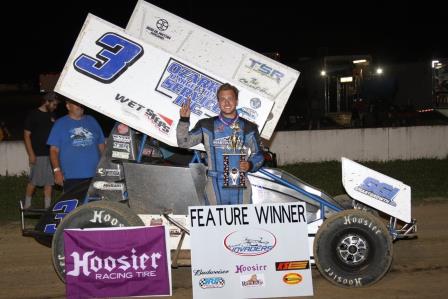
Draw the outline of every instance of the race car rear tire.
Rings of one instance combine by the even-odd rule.
[[[346,210],[333,215],[323,222],[316,235],[314,242],[314,256],[316,265],[321,274],[332,283],[338,286],[350,288],[354,288],[368,286],[373,284],[382,278],[388,271],[392,263],[393,255],[392,239],[386,227],[380,219],[367,212],[356,210]]]
[[[126,205],[121,203],[105,201],[96,201],[81,206],[64,217],[58,226],[52,241],[52,259],[55,270],[60,279],[65,283],[65,265],[64,242],[63,234],[64,229],[73,228],[94,228],[99,227],[140,226],[144,225],[143,221]]]

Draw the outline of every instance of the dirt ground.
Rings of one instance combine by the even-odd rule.
[[[447,298],[448,294],[448,227],[447,223],[448,207],[447,199],[444,203],[432,200],[423,202],[413,208],[412,216],[418,220],[418,238],[411,240],[402,240],[394,243],[394,259],[391,271],[378,283],[370,287],[359,289],[345,289],[334,286],[321,277],[317,270],[313,269],[314,298]],[[65,298],[65,285],[61,283],[53,269],[50,254],[50,249],[41,245],[31,238],[22,237],[18,223],[11,223],[0,227],[0,298]],[[173,298],[192,298],[190,267],[185,267],[173,270]]]

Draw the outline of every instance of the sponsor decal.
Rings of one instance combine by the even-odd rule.
[[[77,277],[82,275],[83,276],[88,277],[92,275],[94,279],[101,280],[129,279],[135,277],[156,276],[156,272],[151,270],[156,270],[159,266],[157,262],[162,256],[160,252],[147,253],[137,254],[136,250],[133,247],[129,255],[120,254],[119,256],[113,256],[112,254],[105,258],[95,255],[95,251],[88,251],[81,254],[74,250],[71,254],[74,260],[74,266],[73,270],[67,272],[67,275]]]
[[[309,267],[309,260],[305,260],[301,261],[288,261],[276,262],[275,265],[276,271],[296,270],[301,270],[308,269]]]
[[[238,114],[242,117],[247,118],[254,120],[258,117],[258,113],[254,110],[250,108],[246,107],[242,107],[237,109]]]
[[[124,124],[119,124],[117,128],[118,133],[121,134],[127,134],[129,130],[128,126]]]
[[[154,226],[163,225],[163,219],[161,218],[151,218],[150,222],[150,226]]]
[[[241,256],[256,256],[265,254],[271,251],[276,245],[276,237],[270,232],[266,230],[262,229],[253,228],[251,229],[242,229],[242,230],[233,232],[226,236],[224,240],[224,245],[226,249],[235,254]]]
[[[164,19],[161,18],[156,21],[156,28],[150,26],[146,26],[146,30],[153,36],[162,40],[169,40],[173,37],[163,32],[166,31],[169,27],[169,22],[165,19]]]
[[[285,284],[294,285],[299,283],[303,280],[302,276],[298,273],[288,273],[283,276],[283,281]]]
[[[261,88],[260,83],[257,78],[251,77],[253,78],[240,78],[238,81],[243,84],[250,88],[263,94],[269,98],[274,98],[274,94],[270,93],[268,89],[266,87],[262,87]]]
[[[130,153],[114,151],[112,151],[112,158],[127,159],[129,159],[130,155]]]
[[[357,191],[375,199],[383,202],[395,207],[396,203],[394,200],[399,191],[399,188],[396,188],[388,184],[380,182],[376,179],[369,177],[367,177],[361,185],[355,187],[354,189]]]
[[[161,132],[165,134],[169,134],[173,121],[167,117],[149,108],[147,108],[143,105],[134,100],[131,99],[121,94],[117,93],[115,100],[119,102],[124,108],[128,109],[132,109],[133,112],[138,113],[143,113],[157,129]]]
[[[100,176],[116,177],[120,177],[121,173],[121,171],[119,167],[115,169],[99,168],[97,170],[97,174]]]
[[[343,285],[350,286],[361,287],[362,285],[362,277],[354,278],[345,278],[341,276],[334,272],[334,270],[330,267],[326,268],[324,268],[325,275],[326,275],[332,279],[336,282]]]
[[[220,269],[218,270],[214,270],[210,269],[206,270],[200,269],[194,269],[192,272],[194,276],[209,275],[226,274],[230,273],[229,272],[229,270]]]
[[[264,276],[263,274],[252,274],[250,275],[244,275],[240,277],[241,285],[243,287],[265,287]]]
[[[118,183],[102,181],[97,181],[93,183],[93,187],[96,189],[100,190],[117,191],[123,191],[124,189],[124,183]]]
[[[113,148],[115,149],[124,150],[128,152],[132,151],[130,149],[130,145],[129,143],[117,142],[113,142]]]
[[[250,100],[250,104],[251,108],[256,109],[260,108],[261,106],[261,100],[258,98],[253,98],[251,99]]]
[[[166,31],[164,30],[168,29],[169,25],[168,21],[164,19],[159,19],[156,23],[156,27],[161,31]]]
[[[153,124],[157,127],[159,131],[167,135],[170,131],[173,122],[174,121],[169,118],[159,113],[155,113],[153,110],[148,108],[145,113],[145,115],[151,122]]]
[[[228,137],[223,137],[214,139],[213,142],[213,146],[218,147],[224,148],[225,147],[229,146],[230,144],[229,137],[231,136],[226,136]]]
[[[275,69],[275,68],[264,63],[256,60],[252,58],[249,58],[249,63],[245,66],[248,68],[266,77],[275,81],[280,84],[282,78],[284,77],[284,73],[280,72],[280,71]]]
[[[170,237],[177,237],[181,235],[181,230],[178,228],[170,228],[169,233]]]
[[[216,97],[216,93],[218,89],[222,84],[221,82],[191,67],[172,58],[168,62],[168,63],[161,77],[158,85],[156,89],[159,92],[174,100],[171,102],[180,107],[185,102],[187,98],[191,99],[190,109],[193,114],[200,116],[203,114],[210,116],[208,113],[215,115],[220,112],[218,103]]]
[[[209,278],[204,278],[200,279],[199,284],[199,285],[202,289],[215,288],[220,288],[224,287],[225,283],[225,280],[221,277],[207,277]]]
[[[235,273],[240,273],[242,274],[246,272],[253,272],[264,271],[267,269],[267,265],[262,265],[257,264],[253,265],[236,265],[236,268]]]
[[[130,136],[126,136],[114,134],[112,136],[114,141],[121,142],[129,142],[131,141],[131,137]]]

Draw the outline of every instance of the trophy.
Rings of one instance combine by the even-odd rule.
[[[223,177],[224,179],[223,188],[246,188],[246,178],[245,173],[234,167],[230,169],[230,165],[229,156],[239,156],[239,161],[246,161],[246,151],[242,143],[243,143],[238,133],[240,130],[238,122],[234,122],[230,127],[232,130],[232,135],[228,137],[228,141],[226,146],[225,146],[223,155],[224,173]]]

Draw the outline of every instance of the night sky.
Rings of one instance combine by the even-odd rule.
[[[375,62],[384,64],[398,62],[431,60],[433,58],[448,56],[448,43],[443,40],[448,38],[446,21],[448,9],[447,1],[415,1],[411,5],[404,1],[338,1],[299,1],[293,5],[294,0],[282,1],[278,0],[263,4],[259,1],[213,1],[149,0],[153,4],[258,52],[279,52],[283,63],[292,64],[301,57],[316,57],[320,54],[334,55],[371,54]],[[121,27],[125,27],[138,0],[98,0],[82,1],[60,0],[58,1],[33,1],[31,5],[24,1],[15,1],[9,10],[2,8],[1,28],[2,35],[0,83],[13,83],[35,79],[39,73],[61,71],[89,12]]]

